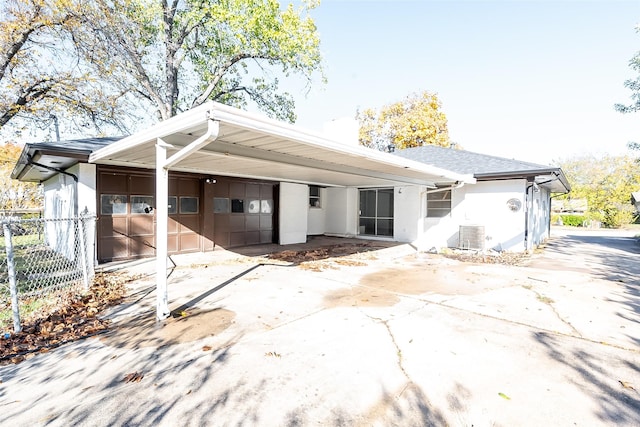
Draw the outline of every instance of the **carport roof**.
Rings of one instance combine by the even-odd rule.
[[[211,120],[218,122],[219,128],[217,138],[170,167],[173,170],[195,173],[304,183],[331,186],[352,186],[365,187],[415,184],[431,186],[459,182],[474,183],[475,179],[469,174],[459,173],[363,147],[338,142],[295,126],[213,102],[208,103],[159,123],[146,130],[124,138],[92,153],[88,162],[146,168],[156,168],[155,147],[159,139],[170,145],[166,155],[170,157],[206,133]]]

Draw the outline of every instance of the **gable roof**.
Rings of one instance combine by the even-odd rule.
[[[104,137],[102,138],[90,138],[51,142],[27,143],[24,148],[11,174],[11,178],[29,182],[43,182],[61,170],[65,170],[79,162],[87,162],[91,153],[122,139],[124,137]]]
[[[394,151],[395,155],[427,164],[434,165],[462,174],[471,174],[478,180],[491,180],[525,178],[533,179],[539,185],[549,188],[552,192],[565,193],[570,192],[570,186],[561,168],[548,166],[534,163],[494,156],[462,150],[431,145],[423,146]]]

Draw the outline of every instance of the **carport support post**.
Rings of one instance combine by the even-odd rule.
[[[161,321],[169,317],[170,313],[168,305],[167,276],[168,236],[168,170],[165,166],[167,155],[167,145],[162,139],[158,138],[156,145],[156,250],[156,284],[157,301],[156,303],[157,319]]]

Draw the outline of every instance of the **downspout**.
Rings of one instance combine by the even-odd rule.
[[[65,175],[72,177],[77,184],[79,181],[78,177],[75,175],[59,168],[57,168],[42,164],[33,161],[31,156],[27,156],[27,164],[30,165],[45,169]]]
[[[170,168],[218,138],[219,132],[219,122],[213,120],[209,115],[207,132],[167,159],[167,148],[172,147],[160,138],[157,138],[156,149],[156,236],[157,240],[156,249],[156,291],[157,295],[156,308],[156,316],[159,322],[171,316],[168,304],[167,278],[168,238],[168,208],[167,204],[168,194],[168,175]]]

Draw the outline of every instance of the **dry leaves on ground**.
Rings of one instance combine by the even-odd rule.
[[[24,321],[22,331],[7,338],[0,339],[0,364],[17,363],[25,359],[28,355],[38,352],[45,352],[64,343],[72,341],[98,333],[107,329],[109,324],[108,320],[98,318],[97,315],[109,307],[116,305],[122,301],[126,291],[125,284],[135,278],[127,275],[110,273],[97,275],[88,291],[82,294],[70,294],[66,297],[59,299],[55,309],[49,314],[32,320]]]
[[[297,251],[291,250],[286,250],[268,255],[268,258],[298,264],[305,262],[322,260],[334,257],[344,256],[381,249],[385,247],[374,242],[367,242],[363,243],[337,244],[314,249]]]
[[[442,254],[444,257],[464,262],[491,264],[500,264],[517,266],[522,264],[522,263],[530,258],[530,255],[523,253],[513,253],[509,252],[495,253],[487,253],[464,251],[454,251],[450,252],[446,252]]]

